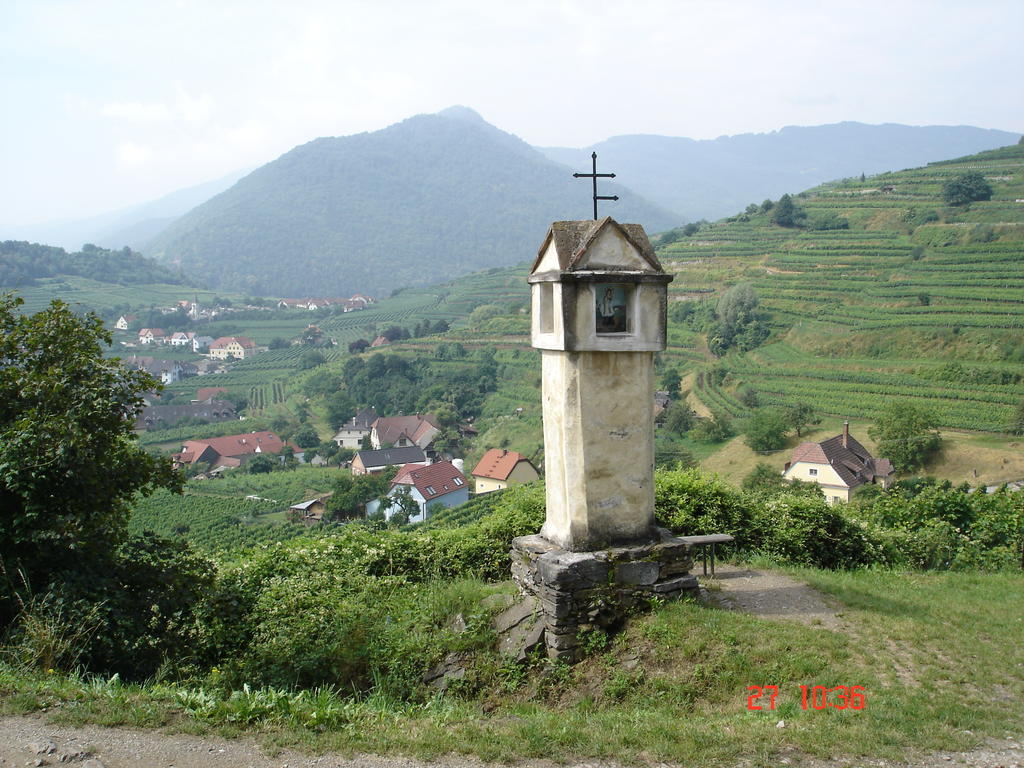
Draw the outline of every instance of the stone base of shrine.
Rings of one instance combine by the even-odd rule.
[[[674,599],[686,593],[695,594],[698,588],[697,578],[689,573],[692,566],[689,544],[664,529],[656,528],[654,541],[642,544],[612,547],[593,552],[572,552],[561,548],[539,535],[518,537],[512,541],[512,576],[522,592],[536,601],[544,628],[544,644],[550,658],[574,661],[579,657],[580,631],[592,628],[615,629],[629,615],[648,608],[657,601]]]

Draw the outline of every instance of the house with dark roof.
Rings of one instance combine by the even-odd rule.
[[[782,476],[788,480],[799,480],[818,483],[829,503],[848,502],[856,488],[867,483],[880,483],[887,488],[894,474],[891,462],[885,458],[875,458],[855,439],[849,433],[849,425],[847,421],[841,434],[818,443],[804,442],[795,449],[791,459],[785,466]]]
[[[152,357],[133,355],[122,359],[122,364],[127,368],[146,371],[155,377],[163,384],[170,384],[189,377],[197,375],[198,370],[195,364],[182,361],[157,359]]]
[[[385,417],[376,419],[372,424],[371,433],[371,443],[376,450],[386,445],[400,447],[415,445],[426,451],[440,432],[440,427],[433,415],[429,414],[415,414],[407,416]]]
[[[363,438],[371,432],[372,425],[378,418],[376,411],[373,407],[360,410],[348,421],[341,426],[332,439],[339,447],[357,450],[361,448]]]
[[[308,500],[289,506],[287,513],[290,520],[308,525],[313,525],[321,523],[326,513],[326,501],[333,493],[320,494]]]
[[[238,419],[234,406],[231,402],[210,398],[203,401],[182,405],[148,405],[136,416],[135,429],[143,431],[170,427],[185,419],[194,419],[209,423]]]
[[[472,472],[477,495],[504,489],[512,485],[531,482],[539,478],[539,473],[527,457],[517,452],[494,448],[487,451]]]
[[[422,466],[429,463],[422,449],[417,446],[407,446],[405,447],[358,451],[352,461],[351,470],[353,475],[378,474],[393,466],[402,466],[410,464]]]
[[[393,480],[387,496],[393,498],[406,492],[415,501],[418,512],[410,515],[409,522],[422,522],[429,518],[431,509],[437,505],[449,508],[467,502],[469,497],[468,484],[464,475],[451,461],[441,461],[424,467],[408,465],[402,468]],[[382,508],[381,500],[375,500],[367,503],[367,514],[372,515]],[[383,506],[385,517],[390,518],[399,509],[394,506]]]

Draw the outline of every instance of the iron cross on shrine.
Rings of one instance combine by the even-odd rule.
[[[617,201],[619,196],[601,196],[597,194],[597,180],[599,177],[604,178],[615,178],[616,174],[612,173],[597,173],[596,166],[596,152],[592,152],[592,173],[588,174],[582,173],[574,173],[573,178],[591,178],[593,185],[593,200],[594,220],[598,220],[598,200],[610,200]]]

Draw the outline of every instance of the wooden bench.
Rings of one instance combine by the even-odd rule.
[[[713,578],[715,574],[715,559],[716,545],[719,543],[726,543],[731,542],[735,539],[732,535],[724,534],[713,534],[709,535],[681,536],[680,538],[688,543],[693,547],[700,547],[702,551],[703,574],[708,576],[708,549],[710,549],[711,575]]]

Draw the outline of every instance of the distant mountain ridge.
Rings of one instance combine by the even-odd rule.
[[[234,172],[218,179],[174,191],[154,200],[88,218],[47,222],[35,225],[5,229],[0,235],[9,240],[27,240],[61,247],[77,252],[85,242],[118,249],[128,245],[137,250],[143,249],[150,240],[177,218],[229,187],[252,169],[246,169]]]
[[[623,182],[638,193],[678,213],[683,220],[716,219],[735,214],[752,202],[758,203],[836,179],[923,166],[929,162],[964,156],[1018,142],[1020,134],[965,126],[910,126],[895,124],[871,125],[855,122],[808,127],[789,126],[770,133],[734,135],[705,140],[648,135],[620,135],[583,149],[540,148],[550,159],[566,164],[578,163],[581,155],[597,151],[603,167],[615,172]]]
[[[185,272],[213,287],[279,295],[365,292],[384,296],[394,288],[441,282],[470,272],[529,260],[551,220],[588,218],[591,206],[590,187],[517,137],[493,127],[471,110],[459,106],[433,115],[419,115],[376,132],[337,138],[320,138],[298,147],[246,176],[226,191],[189,212],[161,233],[147,250],[150,255],[180,264]],[[622,197],[604,209],[623,221],[638,221],[654,232],[680,224],[678,216],[615,184],[606,184],[601,192]]]

